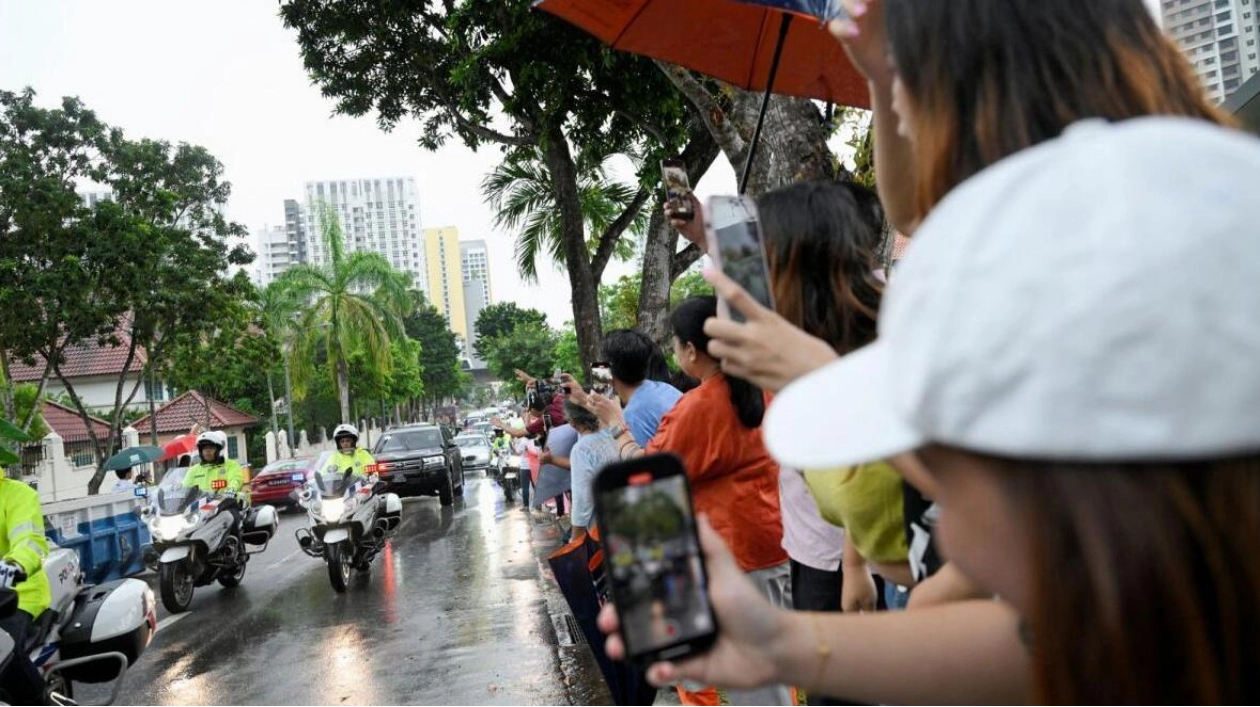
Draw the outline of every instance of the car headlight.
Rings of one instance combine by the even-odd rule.
[[[440,466],[445,463],[445,458],[442,456],[431,456],[424,458],[424,465],[427,467]]]

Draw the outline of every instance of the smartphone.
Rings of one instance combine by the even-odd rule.
[[[693,220],[695,215],[694,210],[690,196],[692,192],[685,165],[680,159],[668,159],[661,162],[662,181],[665,187],[666,204],[673,218],[688,221]]]
[[[767,308],[774,309],[774,302],[770,286],[768,266],[763,247],[760,225],[755,204],[750,197],[713,196],[709,199],[706,217],[706,234],[708,242],[708,253],[717,268],[734,280],[757,301]],[[720,317],[741,321],[745,318],[738,312],[731,310],[726,302],[719,297],[718,312]]]
[[[597,362],[592,364],[591,372],[592,378],[592,385],[594,392],[598,393],[605,396],[611,396],[613,392],[612,381],[612,376],[610,364],[603,362]]]
[[[604,539],[610,590],[619,617],[628,661],[643,667],[659,661],[684,659],[708,651],[716,640],[718,628],[708,595],[708,579],[700,548],[686,473],[680,459],[670,454],[647,456],[607,466],[595,479],[596,516]]]

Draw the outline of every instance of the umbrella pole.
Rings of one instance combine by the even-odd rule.
[[[740,196],[745,193],[760,139],[761,133],[778,70],[782,53],[793,16],[789,13],[783,13],[779,36],[770,68],[766,87],[758,118],[750,144],[738,190]]]

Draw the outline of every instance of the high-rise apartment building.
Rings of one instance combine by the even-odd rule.
[[[482,310],[492,302],[488,250],[485,240],[473,240],[460,242],[462,286],[464,298],[467,339],[467,356],[473,369],[485,368],[485,363],[476,358],[473,347],[476,341],[476,322]]]
[[[297,200],[288,199],[284,200],[285,230],[290,246],[290,251],[296,263],[308,263],[305,219],[301,205]]]
[[[1161,0],[1161,12],[1164,30],[1180,45],[1212,99],[1220,103],[1249,78],[1260,70],[1260,52],[1257,43],[1260,38],[1260,15],[1257,11],[1260,0]]]
[[[305,199],[300,210],[302,230],[298,240],[305,243],[304,253],[299,249],[299,261],[317,264],[327,263],[331,256],[322,238],[325,214],[335,216],[340,223],[343,241],[348,252],[365,251],[380,253],[397,269],[412,274],[415,286],[426,293],[430,292],[429,271],[426,267],[426,256],[420,233],[420,216],[415,180],[409,177],[306,182]],[[286,202],[286,222],[290,210]]]
[[[466,316],[458,229],[454,227],[424,229],[423,233],[427,266],[428,293],[431,303],[444,315],[452,331],[461,337],[462,345],[466,346],[469,339]]]
[[[285,226],[275,226],[256,231],[253,235],[256,258],[254,264],[257,285],[264,286],[274,281],[285,271],[299,262]]]

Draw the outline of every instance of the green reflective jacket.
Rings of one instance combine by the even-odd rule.
[[[28,578],[16,586],[20,608],[34,618],[40,616],[51,604],[50,586],[42,566],[50,551],[44,532],[43,516],[38,493],[24,482],[0,477],[0,522],[3,526],[3,531],[0,535],[0,555],[4,560],[20,565]]]

